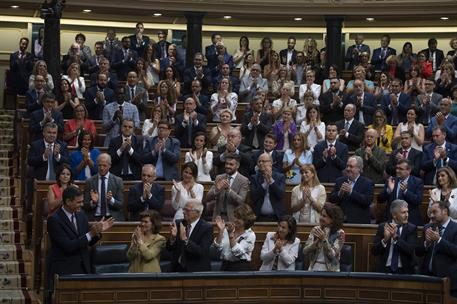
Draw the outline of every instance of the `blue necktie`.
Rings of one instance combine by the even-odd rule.
[[[393,246],[393,248],[391,260],[391,269],[393,272],[397,272],[398,271],[399,255],[399,251],[398,246],[397,244],[393,244],[393,242],[391,239],[391,246]],[[397,241],[400,236],[400,227],[402,226],[398,226],[396,231],[397,239]]]
[[[100,205],[100,212],[102,217],[105,217],[107,212],[107,205],[106,196],[105,191],[106,193],[105,186],[105,181],[106,177],[105,176],[101,176],[101,181]]]
[[[57,179],[56,178],[54,167],[54,157],[53,150],[51,144],[49,144],[50,152],[50,153],[48,156],[48,166],[49,180],[53,181]]]
[[[192,147],[192,126],[193,124],[191,116],[190,118],[189,116],[188,129],[187,131],[188,133],[187,143],[189,147]]]

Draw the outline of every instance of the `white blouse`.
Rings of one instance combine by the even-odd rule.
[[[268,232],[262,247],[260,256],[263,263],[262,264],[259,270],[262,271],[268,271],[272,270],[273,265],[277,255],[278,258],[277,270],[282,270],[295,271],[295,262],[298,256],[299,250],[300,240],[296,237],[293,243],[286,243],[282,248],[281,252],[277,254],[272,250],[275,248],[275,244],[274,237],[277,232]]]
[[[237,94],[233,92],[229,93],[225,100],[220,100],[218,93],[217,92],[212,94],[210,102],[210,107],[212,114],[213,112],[213,116],[212,118],[213,122],[220,122],[220,112],[224,109],[228,108],[233,114],[233,118],[232,121],[236,121],[236,115],[235,117],[238,100],[238,96]]]
[[[180,194],[179,201],[176,201],[177,192],[174,186],[172,188],[172,205],[173,207],[176,211],[174,218],[174,220],[184,219],[183,209],[187,202],[191,197],[190,193],[182,186],[182,182],[178,182],[178,186],[180,190]],[[198,183],[194,183],[192,190],[193,191],[195,195],[195,199],[202,201],[203,196],[204,192],[204,186]]]
[[[68,75],[64,75],[63,74],[62,79],[67,79],[70,84],[70,93],[73,85],[75,88],[76,94],[78,98],[83,98],[85,90],[86,90],[85,81],[83,77],[79,77],[73,81],[72,80]],[[78,80],[79,78],[79,82]]]
[[[230,247],[230,242],[228,232],[226,228],[224,228],[223,236],[220,244],[217,243],[216,238],[213,243],[220,252],[220,256],[222,260],[227,261],[233,262],[242,260],[251,261],[251,256],[254,249],[256,238],[255,234],[251,228],[246,229],[244,233],[237,237],[236,244],[232,247]]]
[[[208,182],[212,181],[210,174],[210,172],[212,168],[213,159],[213,155],[212,151],[207,151],[206,156],[206,164],[203,164],[202,158],[196,159],[196,155],[195,154],[191,156],[191,151],[187,151],[185,155],[185,162],[194,162],[197,166],[198,170],[198,174],[197,181],[200,182]],[[191,158],[193,157],[194,159]]]
[[[309,204],[305,204],[302,209],[294,213],[293,215],[297,222],[298,223],[312,223],[319,224],[320,212],[313,208]],[[326,200],[326,194],[325,187],[320,184],[312,188],[310,188],[311,196],[318,204],[318,205],[322,207]],[[292,190],[291,199],[291,207],[299,205],[299,202],[303,200],[303,192],[300,185],[296,185]]]
[[[320,122],[320,123],[317,127],[322,136],[320,140],[318,140],[316,132],[313,128],[309,133],[307,137],[307,142],[308,146],[312,152],[314,150],[314,146],[319,142],[324,140],[325,138],[325,124],[324,122]],[[300,129],[300,133],[307,133],[310,129],[310,125],[304,120],[301,124]]]

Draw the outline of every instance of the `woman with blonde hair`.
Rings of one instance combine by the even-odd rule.
[[[316,40],[312,38],[309,38],[305,40],[305,41],[303,49],[305,63],[308,67],[312,67],[320,63],[320,53],[317,48],[317,44]]]
[[[169,122],[174,123],[174,118],[176,110],[176,106],[177,100],[171,85],[167,80],[162,80],[158,83],[156,96],[154,100],[154,106],[160,106],[162,109],[163,117],[169,121]]]
[[[225,109],[229,109],[232,113],[232,120],[235,121],[236,119],[235,114],[238,103],[238,95],[234,92],[231,91],[231,83],[229,77],[223,77],[220,82],[217,92],[213,93],[210,99],[210,107],[212,115],[212,122],[219,122],[221,121],[220,117],[221,111]]]
[[[372,124],[368,126],[368,129],[372,128],[376,130],[378,134],[378,137],[375,145],[382,149],[387,153],[393,152],[392,151],[393,130],[392,126],[387,124],[387,117],[382,109],[376,109],[373,115],[374,119]]]
[[[366,71],[364,67],[360,65],[355,67],[354,66],[353,75],[354,79],[349,81],[346,87],[346,91],[348,94],[352,94],[353,90],[354,81],[356,80],[360,80],[364,82],[365,88],[365,92],[372,93],[373,93],[374,89],[375,89],[374,84],[371,80],[366,79]]]
[[[270,53],[273,49],[273,43],[271,38],[269,37],[265,37],[261,40],[260,47],[261,47],[257,52],[256,58],[256,62],[260,65],[262,70],[263,70],[265,66],[269,64],[270,57]]]
[[[80,65],[77,63],[71,63],[67,70],[67,74],[62,76],[62,80],[63,79],[67,80],[70,84],[70,91],[72,99],[76,97],[80,99],[84,97],[83,95],[86,89],[85,82],[84,78],[80,76]]]
[[[151,141],[152,138],[158,135],[158,124],[163,118],[164,120],[162,107],[157,105],[152,109],[150,118],[146,119],[145,120],[143,124],[142,131],[143,139],[146,141]]]
[[[401,66],[400,65],[396,55],[391,55],[387,57],[386,61],[386,65],[385,72],[387,72],[392,78],[393,79],[397,78],[405,82],[405,73]]]
[[[295,96],[294,95],[294,88],[293,84],[289,83],[285,83],[282,88],[281,91],[281,97],[273,101],[272,108],[272,113],[275,119],[276,119],[282,115],[282,113],[286,107],[291,108],[293,109],[294,115],[296,110],[297,105],[297,101],[291,97]]]
[[[46,91],[50,91],[54,89],[54,85],[52,75],[48,73],[47,69],[47,65],[45,61],[43,60],[38,60],[34,65],[32,72],[32,73],[29,78],[29,89],[35,89],[35,83],[34,85],[35,76],[37,75],[41,75],[44,79],[45,81],[44,88]]]
[[[269,54],[269,64],[267,64],[264,68],[263,74],[263,78],[267,79],[269,88],[271,88],[274,81],[278,79],[281,65],[280,61],[280,57],[278,53],[276,51],[272,50]]]
[[[312,164],[312,152],[308,149],[305,136],[301,133],[296,133],[293,137],[292,144],[290,148],[285,150],[283,158],[283,172],[286,178],[286,184],[296,185],[300,183],[300,172],[302,167],[306,164]]]
[[[228,109],[224,109],[219,114],[220,118],[220,122],[214,127],[212,129],[209,136],[209,142],[212,148],[217,149],[224,146],[227,142],[228,134],[232,128],[231,124],[233,117],[233,113]]]
[[[298,223],[309,223],[318,224],[319,222],[320,214],[326,200],[326,191],[324,186],[319,181],[315,167],[311,164],[306,164],[301,167],[301,183],[292,189],[291,200],[291,210],[294,217]]]
[[[293,87],[294,86],[294,82],[290,79],[290,75],[286,67],[282,65],[281,65],[279,69],[278,75],[278,79],[274,80],[272,84],[271,89],[273,96],[277,97],[281,96],[282,92],[282,88],[285,84],[289,84]]]

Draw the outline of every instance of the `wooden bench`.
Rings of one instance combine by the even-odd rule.
[[[365,273],[317,273],[302,271],[292,272],[245,272],[225,273],[221,272],[205,273],[170,273],[148,274],[117,274],[95,275],[63,276],[57,278],[55,285],[54,303],[165,303],[304,303],[450,303],[448,279],[418,276],[407,276]]]

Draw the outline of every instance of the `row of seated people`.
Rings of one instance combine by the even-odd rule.
[[[160,259],[162,250],[168,251],[172,257],[171,272],[194,272],[211,270],[210,255],[212,245],[219,251],[222,262],[221,271],[252,271],[252,255],[256,240],[256,234],[252,228],[258,217],[248,204],[240,204],[233,211],[233,220],[226,220],[223,215],[214,219],[217,230],[213,235],[213,226],[202,218],[204,206],[199,199],[189,198],[183,208],[183,218],[172,222],[168,239],[159,234],[161,226],[161,219],[159,213],[153,210],[146,210],[139,214],[140,223],[133,231],[127,257],[130,262],[129,272],[161,272]],[[421,273],[441,277],[451,276],[451,294],[456,292],[457,225],[449,216],[449,201],[433,201],[430,207],[430,223],[424,227],[423,241],[418,242],[416,226],[409,221],[409,205],[405,200],[397,199],[391,203],[389,211],[390,219],[379,226],[373,243],[372,254],[378,256],[377,271],[385,273],[412,274],[419,268]],[[297,229],[296,219],[292,216],[286,215],[279,218],[277,231],[267,232],[260,254],[261,271],[295,270],[299,250],[309,257],[309,271],[340,271],[340,258],[345,239],[345,233],[343,229],[344,214],[339,206],[325,202],[316,216],[318,224],[311,231],[302,249],[300,249],[301,240],[296,237]],[[90,273],[90,259],[87,245],[93,245],[100,239],[101,233],[110,229],[114,222],[113,218],[103,218],[89,226],[88,220],[81,208],[84,204],[84,196],[82,190],[70,185],[62,192],[63,205],[47,220],[47,229],[51,243],[47,272],[48,290],[52,293],[52,280],[55,274],[79,274]],[[424,256],[421,265],[417,267],[417,256]]]

